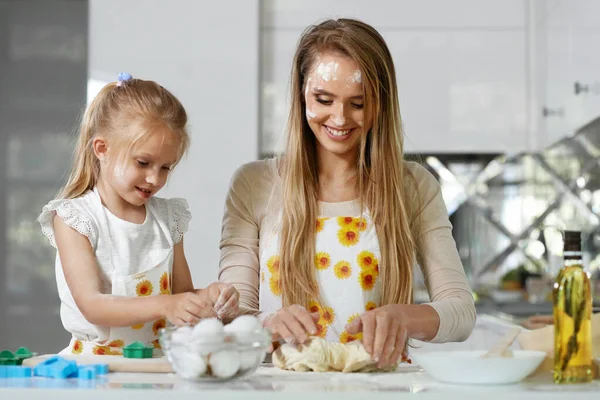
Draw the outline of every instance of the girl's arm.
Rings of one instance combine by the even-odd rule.
[[[77,306],[87,320],[94,325],[118,327],[135,325],[166,317],[173,323],[179,324],[184,323],[189,319],[198,318],[200,313],[204,306],[201,298],[197,294],[189,292],[170,296],[152,296],[140,298],[133,298],[102,293],[102,282],[99,268],[94,252],[88,239],[64,223],[63,219],[55,215],[54,222],[55,238],[66,282]]]
[[[175,245],[174,252],[174,258],[172,280],[172,290],[174,294],[192,292],[198,295],[205,307],[202,317],[219,317],[228,321],[234,318],[238,315],[239,307],[239,293],[231,285],[224,283],[212,283],[207,288],[201,289],[194,289],[191,273],[185,256],[182,237],[180,242]]]
[[[191,273],[185,256],[183,242],[183,237],[181,241],[174,246],[174,257],[172,279],[172,293],[175,294],[194,291],[193,283]]]

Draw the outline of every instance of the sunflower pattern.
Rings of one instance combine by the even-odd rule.
[[[278,274],[274,275],[272,275],[269,280],[269,286],[272,293],[276,296],[281,296],[282,291],[280,278]]]
[[[81,353],[83,350],[83,345],[81,341],[79,340],[75,340],[72,347],[71,353],[74,354],[81,354]]]
[[[354,226],[354,222],[355,222],[353,217],[345,216],[347,217],[338,217],[337,219],[338,225],[342,228],[350,228]]]
[[[339,339],[340,343],[349,343],[358,340],[362,340],[363,336],[361,332],[355,334],[351,334],[346,331],[345,331],[341,334]],[[347,321],[347,324],[351,324],[355,319],[360,317],[360,314],[356,313],[350,316]]]
[[[379,261],[372,252],[366,250],[361,252],[357,256],[357,262],[361,270],[358,279],[362,289],[365,291],[371,291],[376,283],[377,278],[379,274]]]
[[[94,340],[80,340],[72,339],[68,349],[72,354],[87,355],[122,355],[125,345],[135,342],[151,344],[156,348],[155,352],[156,356],[162,355],[157,341],[160,329],[165,328],[167,324],[166,319],[158,319],[146,321],[132,321],[131,325],[122,327],[111,327],[105,336],[101,336]],[[116,295],[137,298],[166,295],[172,295],[172,265],[168,263],[170,257],[151,267],[147,265],[140,265],[140,268],[145,268],[144,272],[120,277],[112,282],[112,293]],[[156,254],[162,257],[162,251]]]
[[[317,301],[313,300],[311,300],[308,305],[308,306],[307,310],[311,313],[317,313],[322,314],[322,309],[320,305]]]
[[[363,217],[359,217],[361,218],[353,218],[353,225],[355,229],[361,232],[362,232],[366,231],[368,226],[367,223],[366,219]]]
[[[171,294],[169,279],[169,274],[166,272],[164,272],[161,277],[160,280],[160,294],[165,295]]]
[[[267,262],[267,267],[270,273],[273,274],[279,274],[280,258],[279,256],[275,255],[270,258]]]
[[[320,299],[308,301],[307,310],[311,313],[318,313],[319,317],[316,323],[316,335],[331,341],[346,343],[362,339],[362,333],[351,334],[345,330],[347,324],[365,312],[374,309],[380,303],[381,287],[379,272],[380,252],[375,229],[367,212],[362,216],[342,216],[327,218],[317,218],[316,225],[314,268],[313,272],[317,280]],[[277,226],[266,240],[266,245],[261,245],[260,264],[260,275],[259,306],[262,311],[269,312],[282,308],[282,288],[280,278],[279,235]]]
[[[336,277],[341,280],[346,279],[350,277],[352,272],[352,268],[349,262],[347,261],[342,260],[335,264],[334,271]]]
[[[311,300],[308,304],[307,310],[311,313],[319,313],[319,319],[316,324],[317,331],[315,335],[319,337],[325,338],[328,331],[328,327],[332,324],[335,318],[335,314],[334,310],[330,307],[325,307],[319,304],[319,302],[315,300]]]
[[[122,352],[114,351],[111,347],[104,345],[98,345],[94,346],[92,351],[94,355],[120,355],[121,353]]]
[[[158,336],[160,329],[164,329],[166,326],[166,321],[164,318],[160,318],[162,319],[156,320],[153,324],[152,329],[155,336]]]
[[[109,347],[114,348],[121,348],[125,345],[123,340],[117,339],[119,340],[114,340],[109,343],[108,344]]]
[[[161,347],[159,339],[155,339],[157,340],[152,341],[153,348],[158,349],[162,349],[162,347]]]
[[[316,232],[318,233],[322,231],[325,223],[328,219],[329,218],[317,218],[316,225]]]
[[[315,265],[316,269],[321,270],[323,270],[328,269],[331,263],[331,259],[329,254],[325,252],[317,252],[315,256]]]
[[[351,227],[348,228],[340,228],[337,235],[339,241],[343,246],[348,247],[356,245],[359,241],[359,231]]]
[[[327,333],[328,329],[327,325],[324,325],[318,322],[316,324],[317,331],[314,336],[325,338]]]
[[[321,307],[321,310],[319,322],[323,324],[324,325],[331,325],[334,321],[335,317],[335,313],[334,310],[330,307]]]
[[[358,277],[359,282],[361,287],[364,291],[371,291],[373,288],[375,284],[375,279],[374,272],[370,271],[361,271]]]
[[[282,291],[281,287],[280,274],[280,258],[277,254],[268,259],[267,264],[267,268],[270,274],[269,283],[270,292],[276,296],[281,296]]]
[[[360,252],[357,257],[357,262],[361,269],[362,270],[369,269],[373,269],[375,264],[379,263],[378,262],[373,253],[365,250],[365,251]]]
[[[346,331],[343,331],[339,338],[340,343],[344,343],[344,344],[359,340],[362,340],[362,333],[358,333],[354,335],[350,334]]]
[[[136,289],[137,296],[143,297],[144,296],[150,296],[153,291],[153,287],[152,283],[148,280],[146,279],[137,284]]]

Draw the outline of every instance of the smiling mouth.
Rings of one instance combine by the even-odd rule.
[[[136,186],[136,190],[137,189],[143,193],[147,194],[151,194],[152,192],[152,191],[147,189],[141,188]]]
[[[328,132],[334,136],[336,136],[340,137],[348,135],[349,133],[353,131],[354,128],[350,129],[347,129],[343,130],[330,127],[326,125],[324,125]]]

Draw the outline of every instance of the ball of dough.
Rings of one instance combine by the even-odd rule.
[[[296,371],[313,371],[317,372],[336,371],[347,373],[350,372],[362,372],[381,371],[360,342],[353,342],[344,344],[327,341],[321,338],[313,337],[303,345],[297,346],[286,344],[282,345],[273,355],[273,363],[277,368]],[[390,367],[388,370],[395,369]]]

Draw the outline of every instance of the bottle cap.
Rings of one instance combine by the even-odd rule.
[[[564,242],[567,243],[577,243],[581,242],[581,232],[579,231],[564,231]]]

